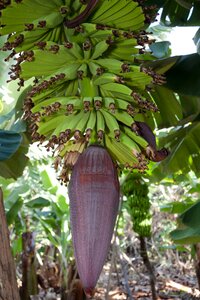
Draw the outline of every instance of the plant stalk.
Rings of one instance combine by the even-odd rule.
[[[150,283],[152,294],[152,298],[153,300],[157,300],[158,299],[157,296],[155,284],[156,284],[156,279],[154,273],[154,271],[149,259],[147,251],[145,238],[141,236],[139,236],[140,244],[140,254],[143,260],[143,262],[149,274]]]

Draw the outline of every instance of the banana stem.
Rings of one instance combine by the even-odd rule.
[[[143,260],[143,262],[146,267],[149,274],[150,283],[152,294],[152,300],[156,300],[158,299],[156,291],[156,286],[155,288],[156,282],[156,278],[155,278],[153,266],[151,264],[148,256],[148,252],[147,251],[145,238],[141,236],[139,236],[140,246],[140,253]]]
[[[96,6],[98,4],[99,0],[90,0],[88,4],[85,9],[81,14],[77,16],[73,19],[71,20],[67,20],[65,23],[65,25],[69,28],[73,28],[80,25],[82,23],[86,20]]]

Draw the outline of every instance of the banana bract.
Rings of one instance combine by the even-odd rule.
[[[18,80],[19,88],[24,85],[24,81],[33,78],[34,82],[32,89],[27,94],[24,105],[24,117],[28,121],[33,140],[43,142],[48,149],[53,149],[55,158],[55,167],[60,173],[59,177],[64,182],[68,182],[68,174],[80,155],[89,144],[96,143],[105,147],[115,162],[120,166],[142,171],[147,168],[148,159],[161,160],[168,154],[164,151],[157,156],[156,144],[150,145],[148,136],[153,134],[150,128],[141,129],[148,115],[156,112],[157,108],[148,91],[154,83],[163,84],[164,78],[160,75],[156,74],[150,69],[140,67],[140,61],[145,59],[145,45],[151,43],[144,29],[149,20],[149,16],[153,15],[153,11],[147,11],[147,7],[143,8],[140,3],[130,0],[93,0],[89,1],[51,0],[18,0],[1,2],[0,33],[8,38],[1,50],[11,51],[7,59],[14,57],[15,64],[11,66],[10,73],[11,80]]]
[[[69,186],[69,192],[71,216],[71,223],[73,240],[75,256],[79,275],[85,289],[86,293],[90,294],[94,288],[100,274],[107,255],[111,240],[115,222],[117,215],[119,203],[119,186],[117,170],[109,154],[103,147],[97,146],[91,146],[82,154],[81,154],[73,170]]]

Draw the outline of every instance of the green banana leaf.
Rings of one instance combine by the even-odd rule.
[[[14,201],[14,203],[7,213],[6,214],[7,224],[10,225],[13,223],[16,218],[18,213],[21,209],[23,204],[23,199],[19,197],[15,203]]]
[[[165,171],[169,175],[180,170],[183,172],[188,172],[192,169],[198,177],[200,169],[200,142],[199,138],[200,134],[200,127],[199,123],[200,117],[200,75],[199,71],[200,63],[200,56],[197,54],[190,54],[192,55],[177,56],[146,63],[159,73],[165,73],[167,83],[163,86],[155,88],[151,93],[152,96],[159,108],[161,114],[154,114],[153,116],[159,129],[175,126],[173,130],[168,130],[164,137],[160,138],[159,141],[160,147],[167,147],[172,152],[167,158],[154,169],[153,173],[156,178],[160,179],[164,177]]]
[[[158,113],[153,113],[153,117],[156,123],[156,127],[160,129],[162,128],[174,126],[181,120],[183,116],[181,103],[180,102],[172,91],[167,88],[163,86],[155,86],[153,90],[150,93],[158,107],[159,111]]]
[[[158,10],[162,7],[161,17],[161,21],[164,25],[169,26],[196,26],[200,25],[199,11],[200,7],[200,2],[197,0],[165,0],[148,0],[144,2],[146,6],[151,5],[156,5]]]
[[[160,175],[164,177],[167,174],[173,174],[179,171],[186,173],[192,170],[198,176],[200,173],[200,122],[197,121],[192,123],[181,126],[177,126],[167,133],[165,137],[160,138],[160,147],[165,146],[170,150],[170,154],[163,162],[159,164]],[[157,171],[154,169],[154,174],[156,175]]]
[[[24,133],[22,135],[23,139],[20,146],[16,152],[8,159],[4,161],[0,161],[0,176],[1,176],[5,178],[12,178],[16,179],[20,176],[21,176],[28,161],[28,157],[26,155],[27,151],[28,153],[29,141]]]
[[[195,96],[200,96],[200,71],[199,73],[200,67],[200,55],[196,53],[193,54],[180,56],[178,57],[176,63],[165,73],[167,84],[166,82],[166,86],[175,92],[186,95]]]
[[[15,104],[12,104],[13,107],[5,114],[3,109],[0,115],[0,176],[7,178],[12,178],[16,179],[22,175],[24,169],[28,162],[28,158],[26,155],[30,143],[30,139],[26,131],[26,122],[22,118],[23,111],[22,109],[24,98],[26,94],[30,88],[29,84],[22,92],[17,95]],[[10,90],[12,93],[12,87],[16,91],[15,85],[9,85]]]
[[[42,208],[50,206],[50,201],[42,197],[38,197],[26,203],[26,206],[33,209],[42,209]]]
[[[167,212],[171,214],[179,214],[186,210],[186,209],[190,208],[193,203],[192,199],[187,199],[187,201],[179,202],[178,201],[174,202],[167,203],[165,204],[160,207],[161,212]]]
[[[177,229],[176,229],[170,233],[171,237],[175,243],[182,244],[192,244],[196,243],[200,241],[200,217],[199,219],[200,213],[200,201],[197,201],[197,202],[182,213],[178,218],[178,225]]]
[[[0,130],[0,161],[3,161],[8,159],[9,158],[16,152],[20,145],[22,140],[22,136],[20,134],[13,131]]]
[[[195,244],[199,242],[200,242],[200,228],[195,228],[187,227],[183,229],[177,229],[171,232],[170,235],[173,241],[178,244]]]
[[[179,216],[179,221],[186,226],[194,228],[199,228],[200,230],[200,201],[197,202],[189,208],[183,213]]]

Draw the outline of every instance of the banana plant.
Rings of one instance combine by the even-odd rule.
[[[67,183],[72,172],[69,192],[71,207],[72,230],[78,270],[86,292],[92,295],[108,250],[116,217],[119,200],[119,192],[116,166],[133,170],[146,171],[149,160],[161,161],[169,154],[165,148],[158,151],[154,134],[147,122],[148,116],[158,113],[158,108],[150,93],[155,84],[162,85],[165,81],[164,77],[148,67],[141,66],[141,61],[152,59],[151,54],[146,53],[145,46],[154,42],[145,30],[156,15],[154,7],[145,5],[142,1],[122,0],[94,0],[88,1],[56,0],[50,1],[24,0],[20,1],[3,2],[0,20],[0,35],[7,35],[7,39],[2,48],[3,51],[10,51],[7,60],[14,58],[16,63],[11,66],[10,80],[18,80],[19,90],[27,80],[33,79],[33,85],[26,95],[23,106],[24,118],[29,125],[32,140],[44,144],[47,150],[53,151],[55,169],[60,172],[59,177],[62,183]],[[102,246],[97,240],[102,237]],[[100,201],[103,194],[104,201]]]

